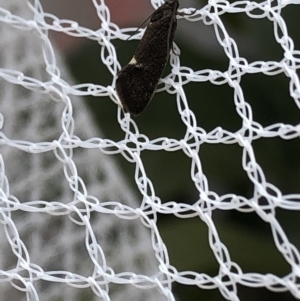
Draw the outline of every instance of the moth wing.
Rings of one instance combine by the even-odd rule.
[[[119,97],[122,103],[124,111],[136,115],[140,114],[143,111],[150,101],[152,97],[158,81],[158,78],[157,81],[150,76],[150,72],[147,72],[148,69],[147,66],[142,66],[142,64],[135,63],[126,65],[119,73],[116,82],[116,90]]]

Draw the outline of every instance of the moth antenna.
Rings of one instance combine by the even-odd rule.
[[[135,35],[142,26],[151,18],[155,11],[148,17],[148,18],[144,20],[140,26],[134,31],[135,32],[131,34],[126,40],[127,41],[134,35]]]

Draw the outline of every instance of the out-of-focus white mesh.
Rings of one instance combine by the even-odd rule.
[[[300,194],[283,195],[279,189],[267,181],[261,168],[256,161],[251,142],[263,137],[299,138],[300,126],[280,123],[264,127],[253,119],[251,106],[244,99],[240,81],[243,74],[260,73],[271,76],[282,73],[290,80],[289,92],[297,107],[300,108],[300,87],[297,72],[300,68],[300,51],[295,50],[279,8],[292,4],[300,5],[300,1],[282,1],[272,6],[272,1],[256,2],[242,1],[230,3],[226,1],[211,1],[188,20],[194,21],[200,20],[207,24],[213,24],[218,40],[230,61],[227,72],[215,70],[193,70],[181,65],[179,56],[171,54],[172,74],[164,79],[166,90],[176,94],[178,113],[186,127],[186,134],[179,140],[167,137],[150,140],[140,132],[134,120],[119,108],[114,122],[118,122],[124,133],[124,139],[117,141],[105,138],[95,126],[81,96],[92,95],[99,97],[108,96],[118,105],[114,80],[109,87],[87,83],[74,85],[48,36],[49,30],[97,41],[101,47],[101,58],[114,78],[120,67],[112,41],[116,39],[127,39],[126,29],[121,30],[111,22],[108,9],[104,2],[94,0],[93,4],[101,22],[101,29],[94,31],[83,27],[71,20],[62,20],[44,11],[39,1],[0,0],[0,103],[1,107],[0,124],[0,293],[8,300],[175,300],[171,285],[175,282],[207,289],[218,288],[226,300],[239,300],[237,286],[265,287],[273,291],[290,291],[296,298],[300,298],[300,291],[297,279],[300,275],[300,251],[292,244],[275,216],[275,209],[300,210]],[[214,209],[256,212],[261,219],[270,225],[276,246],[291,268],[291,273],[281,277],[271,274],[245,273],[230,257],[227,247],[220,240],[212,216]],[[168,251],[159,233],[156,222],[158,213],[175,215],[179,218],[199,217],[207,225],[211,249],[219,265],[219,273],[213,276],[190,271],[177,271],[168,258]],[[191,172],[190,176],[199,192],[199,201],[191,204],[169,202],[164,204],[155,194],[152,183],[145,172],[141,155],[144,150],[182,151],[191,159]],[[198,154],[202,143],[237,144],[243,148],[242,166],[255,188],[251,199],[232,194],[220,195],[210,190]],[[242,121],[239,131],[231,132],[219,127],[209,132],[203,131],[189,107],[184,90],[184,84],[208,81],[215,85],[226,84],[233,88],[236,110]],[[285,52],[281,61],[258,61],[249,63],[239,55],[235,41],[229,36],[220,18],[224,12],[233,13],[240,12],[254,18],[268,18],[273,23],[275,39]],[[114,154],[120,154],[136,166],[135,181],[144,199],[139,204],[112,159]],[[267,202],[262,207],[258,201],[262,196]],[[162,1],[152,1],[160,6]]]

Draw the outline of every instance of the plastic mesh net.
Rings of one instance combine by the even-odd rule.
[[[179,139],[169,137],[149,138],[140,131],[136,121],[118,107],[115,121],[125,134],[122,140],[107,139],[95,126],[81,96],[110,97],[117,107],[118,101],[114,87],[116,75],[120,68],[113,41],[117,39],[126,40],[128,28],[121,29],[110,21],[109,10],[103,1],[92,1],[102,26],[96,31],[81,26],[74,21],[61,19],[44,11],[39,1],[0,0],[0,59],[1,123],[0,140],[0,293],[9,300],[176,300],[171,286],[176,283],[207,289],[218,289],[225,300],[239,300],[238,285],[246,287],[263,287],[276,292],[289,291],[294,297],[299,298],[300,257],[298,247],[293,244],[276,216],[277,208],[300,211],[300,193],[284,193],[268,180],[256,158],[253,142],[262,138],[299,139],[300,125],[281,122],[264,126],[254,120],[252,108],[245,98],[240,81],[245,74],[284,75],[289,81],[289,94],[296,108],[300,109],[300,87],[297,72],[300,68],[300,51],[294,49],[293,39],[289,35],[285,20],[281,14],[281,9],[292,4],[299,5],[300,1],[260,2],[241,1],[230,3],[226,1],[210,1],[192,16],[186,17],[187,21],[200,22],[213,26],[217,39],[228,59],[227,71],[193,69],[182,65],[180,57],[171,53],[170,62],[173,71],[162,80],[158,90],[172,94],[177,103],[178,112],[186,133]],[[253,212],[270,227],[275,245],[290,268],[289,272],[280,276],[270,273],[247,272],[231,258],[229,250],[220,238],[212,215],[218,210],[227,211]],[[209,246],[218,264],[218,271],[212,275],[191,270],[178,271],[169,259],[168,250],[161,236],[157,223],[157,214],[172,215],[180,219],[197,217],[207,226]],[[86,83],[74,84],[48,35],[48,31],[62,32],[67,35],[94,40],[100,44],[102,61],[115,80],[108,86]],[[190,162],[190,173],[181,177],[191,177],[199,199],[191,203],[166,202],[159,197],[143,163],[142,155],[144,151],[183,152]],[[238,144],[242,151],[241,165],[253,189],[250,197],[229,193],[221,194],[211,190],[199,156],[200,147],[205,144]],[[233,91],[233,101],[242,126],[236,131],[230,131],[218,126],[209,132],[201,128],[185,94],[185,86],[191,83],[209,82],[215,85],[228,85]],[[282,58],[276,61],[248,61],[238,53],[238,46],[228,33],[221,18],[224,13],[244,13],[250,18],[267,18],[273,26],[275,40],[282,49]],[[134,196],[113,159],[118,153],[135,166],[135,179],[141,198]],[[161,5],[161,1],[152,1],[157,6]],[[134,37],[141,38],[141,31]]]

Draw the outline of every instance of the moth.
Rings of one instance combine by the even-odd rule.
[[[146,107],[152,98],[159,80],[162,74],[168,60],[170,51],[172,47],[177,24],[176,16],[179,5],[178,0],[167,0],[164,4],[157,9],[152,15],[149,23],[131,61],[120,70],[117,75],[116,86],[116,90],[122,104],[124,111],[138,116]]]

